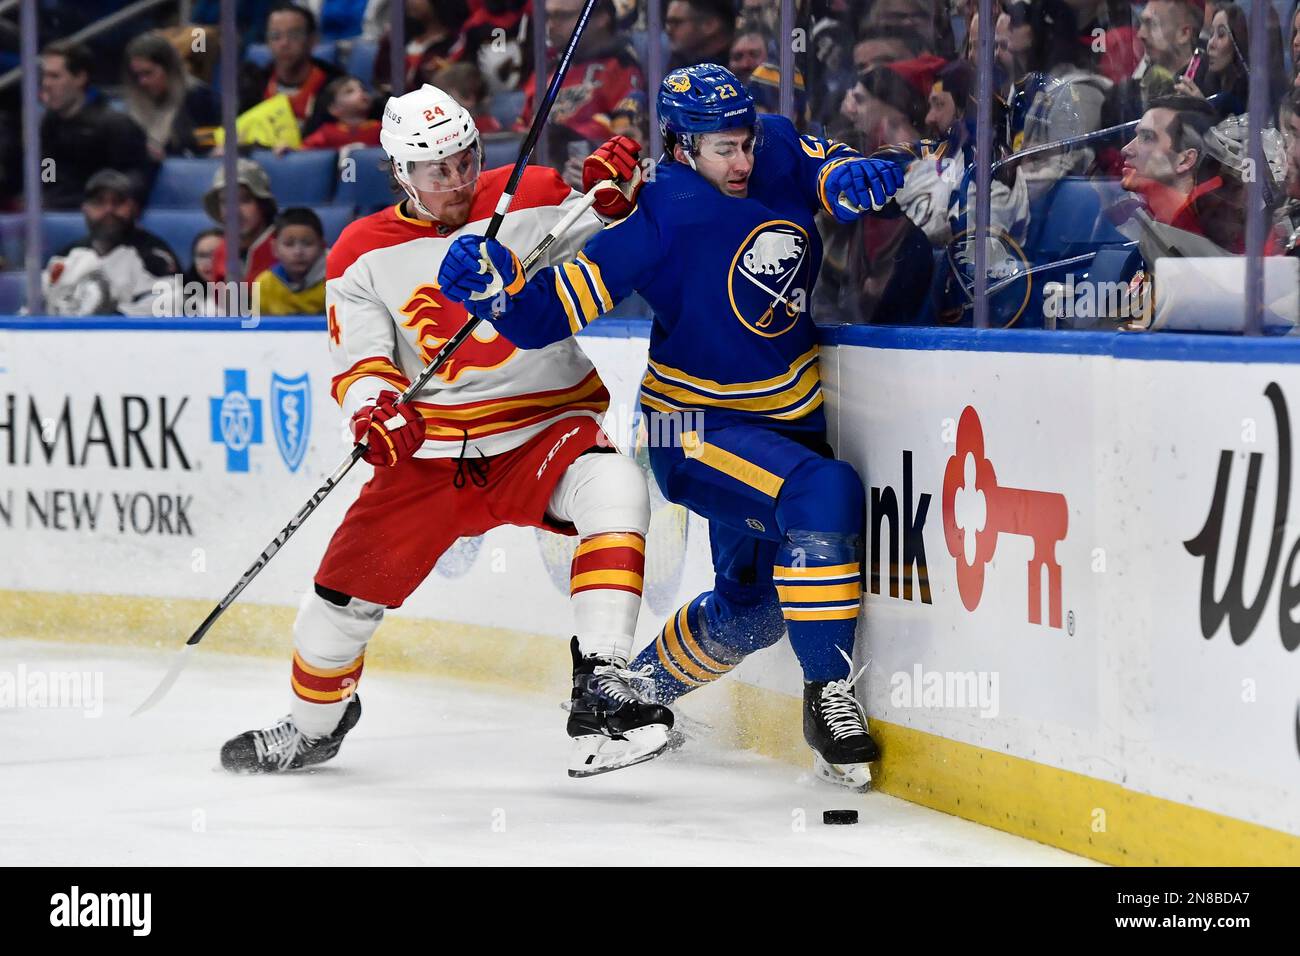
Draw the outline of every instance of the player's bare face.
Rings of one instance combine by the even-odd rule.
[[[704,134],[700,139],[695,160],[696,171],[713,185],[726,195],[743,198],[747,195],[749,180],[753,170],[755,137],[752,130],[743,129]]]

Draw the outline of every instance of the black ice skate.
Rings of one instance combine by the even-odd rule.
[[[634,765],[655,758],[667,748],[669,730],[673,727],[673,714],[668,708],[653,702],[631,684],[640,674],[627,669],[625,662],[595,657],[581,658],[577,637],[570,642],[575,675],[566,732],[574,740],[568,774],[573,777],[586,777]]]
[[[361,714],[361,703],[355,694],[350,700],[338,725],[333,733],[319,738],[308,738],[298,730],[291,715],[287,715],[271,727],[245,732],[224,744],[221,751],[221,763],[225,770],[236,773],[273,773],[299,769],[325,762],[337,754],[346,735],[357,723]]]
[[[865,715],[852,687],[865,670],[865,666],[850,679],[825,682],[819,681],[806,681],[804,687],[803,727],[805,739],[814,752],[814,773],[828,782],[858,791],[869,790],[871,782],[870,762],[880,759],[880,750],[867,729]]]

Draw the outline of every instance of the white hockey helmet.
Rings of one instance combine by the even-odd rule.
[[[413,203],[426,215],[433,215],[420,200],[417,188],[432,192],[460,188],[476,180],[482,167],[482,146],[473,116],[447,93],[426,83],[420,88],[398,97],[390,97],[385,106],[379,141],[391,162],[394,175]],[[457,168],[451,168],[446,161],[469,150]]]

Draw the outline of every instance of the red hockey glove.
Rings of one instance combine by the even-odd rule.
[[[627,136],[616,136],[604,143],[585,159],[583,167],[583,191],[588,191],[602,180],[613,179],[618,187],[607,187],[597,192],[593,209],[605,219],[621,219],[630,213],[636,202],[636,196],[643,183],[643,177],[639,162],[640,144]]]
[[[425,426],[421,414],[410,403],[397,403],[398,393],[388,390],[380,393],[375,404],[364,406],[352,418],[354,439],[367,445],[363,458],[372,465],[390,467],[413,454],[425,441]]]

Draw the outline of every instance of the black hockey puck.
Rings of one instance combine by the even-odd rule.
[[[841,825],[856,824],[858,821],[858,811],[850,809],[848,810],[827,810],[823,812],[823,823],[827,825]]]

